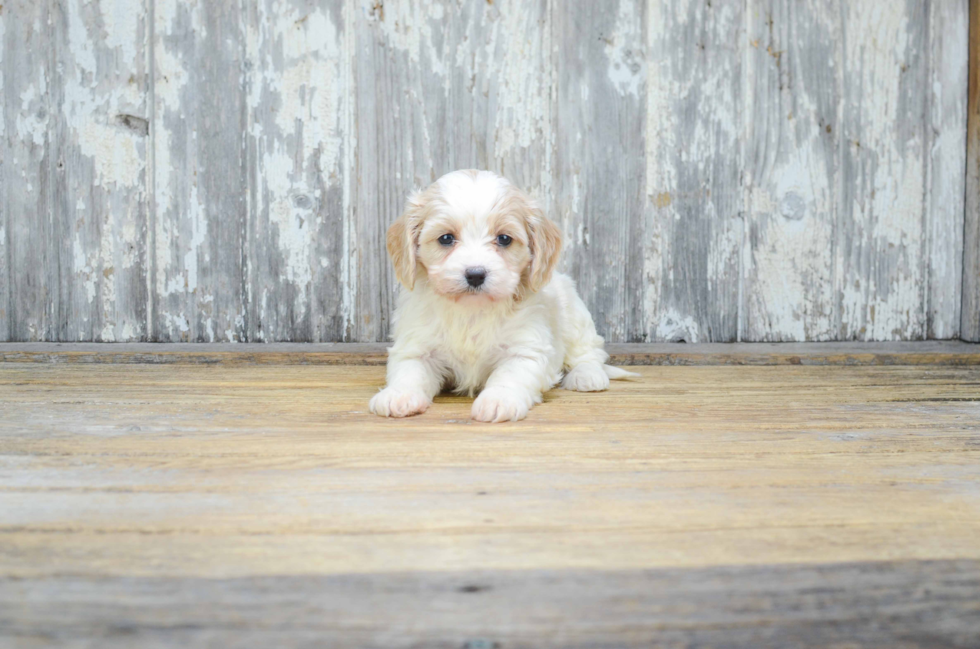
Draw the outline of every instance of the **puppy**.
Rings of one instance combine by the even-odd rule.
[[[403,417],[425,412],[443,386],[476,397],[471,418],[485,423],[523,420],[533,405],[542,401],[542,393],[561,381],[563,389],[596,392],[608,388],[609,380],[638,375],[604,364],[608,357],[588,311],[569,277],[553,272],[561,250],[561,233],[529,196],[500,176],[488,171],[462,170],[445,175],[423,191],[411,195],[404,213],[387,231],[387,246],[398,279],[404,287],[399,296],[394,321],[394,344],[389,350],[386,387],[370,400],[370,411],[380,416]]]

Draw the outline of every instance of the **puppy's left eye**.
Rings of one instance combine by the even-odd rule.
[[[512,241],[512,237],[506,234],[502,234],[497,236],[496,241],[498,245],[502,247],[506,247],[510,245]]]
[[[444,246],[449,246],[453,244],[455,240],[454,235],[446,233],[448,234],[444,234],[437,239],[439,243]]]

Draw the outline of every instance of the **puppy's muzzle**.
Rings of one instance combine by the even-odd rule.
[[[474,288],[478,288],[484,284],[488,272],[482,267],[472,267],[466,269],[464,275],[469,286]]]

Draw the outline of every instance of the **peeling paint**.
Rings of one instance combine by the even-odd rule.
[[[197,185],[192,185],[189,198],[189,210],[186,217],[190,227],[191,238],[187,246],[183,261],[184,283],[180,290],[195,294],[198,288],[198,264],[199,258],[202,254],[202,246],[206,240],[208,225],[206,212],[198,196]]]
[[[497,81],[497,109],[495,115],[495,156],[498,162],[502,161],[517,147],[526,149],[542,141],[544,132],[550,125],[550,103],[548,94],[540,91],[542,81],[537,67],[527,62],[541,60],[551,42],[532,26],[536,18],[534,10],[523,10],[516,4],[501,3],[499,18],[493,20],[486,46],[487,66],[486,74]],[[493,55],[506,35],[511,38],[520,35],[526,35],[516,43],[510,42],[503,49],[503,56],[498,69],[497,57]],[[489,8],[484,15],[485,19],[494,15],[493,10]],[[532,192],[537,188],[528,187]]]
[[[385,335],[391,300],[382,232],[405,188],[455,166],[487,166],[510,176],[537,196],[562,227],[567,247],[562,263],[592,297],[597,321],[609,338],[716,340],[769,340],[886,339],[957,335],[963,236],[966,9],[949,3],[850,3],[841,12],[782,3],[618,2],[601,12],[553,0],[462,3],[443,0],[386,3],[382,10],[353,0],[313,4],[263,0],[243,8],[184,1],[69,0],[49,24],[35,7],[6,5],[0,16],[0,38],[28,33],[37,58],[0,47],[0,89],[9,117],[0,127],[8,142],[6,199],[13,214],[52,199],[52,181],[68,188],[62,250],[44,250],[65,272],[27,267],[23,231],[0,223],[0,245],[14,252],[18,284],[67,304],[39,303],[35,314],[31,296],[3,296],[27,315],[0,336],[133,340],[145,335],[142,312],[158,337],[177,340],[274,340],[297,335],[372,340]],[[51,30],[65,37],[64,47],[39,47]],[[49,313],[71,313],[67,324],[51,323]],[[146,197],[152,197],[152,221],[143,220]],[[152,52],[152,84],[144,76]],[[358,99],[357,78],[367,82]]]
[[[630,0],[620,0],[618,8],[615,31],[605,38],[606,43],[605,52],[609,62],[607,74],[614,88],[621,94],[630,94],[638,97],[644,78],[646,58],[645,52],[631,47],[632,43],[642,43],[642,21],[638,14],[639,4]]]
[[[94,256],[86,252],[78,235],[76,235],[73,244],[73,266],[76,273],[83,279],[86,292],[87,300],[90,303],[94,301],[97,290],[97,273],[95,269],[96,262]]]
[[[847,4],[845,18],[852,36],[844,41],[845,101],[844,119],[855,125],[846,135],[860,145],[850,143],[844,154],[854,185],[842,196],[844,214],[854,229],[844,233],[854,243],[842,242],[846,254],[841,256],[838,267],[841,333],[844,338],[874,339],[919,338],[925,333],[925,313],[922,306],[926,276],[922,261],[925,160],[921,125],[915,122],[922,114],[922,89],[914,86],[905,70],[916,61],[925,35],[918,20],[913,30],[905,6],[868,3]],[[858,278],[865,280],[859,289],[852,280]],[[852,189],[864,186],[866,193]]]
[[[290,193],[296,189],[290,179],[292,164],[291,158],[285,153],[266,153],[263,163],[265,187],[270,194],[269,221],[275,228],[278,239],[279,249],[285,264],[284,271],[285,279],[304,289],[312,280],[312,255],[315,230],[312,221],[314,211],[296,206]],[[296,305],[301,313],[305,308],[303,292],[299,291],[300,303]]]
[[[120,50],[124,61],[132,61],[143,52],[138,52],[137,47],[142,41],[139,27],[145,16],[145,7],[143,3],[130,0],[99,0],[98,4],[104,25],[105,37],[104,43],[107,47]]]
[[[274,4],[268,14],[266,3],[260,3],[257,25],[249,34],[250,46],[258,58],[272,56],[276,65],[260,67],[255,76],[249,101],[253,108],[268,105],[275,107],[273,121],[255,122],[252,131],[259,155],[257,173],[261,186],[254,209],[267,212],[269,224],[273,227],[282,263],[281,279],[295,286],[295,299],[291,307],[300,318],[309,311],[308,297],[313,289],[313,257],[316,245],[319,187],[309,182],[320,178],[329,186],[344,173],[340,168],[343,147],[344,99],[340,32],[326,11],[316,10],[300,15],[295,9]]]
[[[31,142],[37,146],[42,146],[47,139],[49,116],[49,112],[43,101],[47,94],[47,82],[44,70],[39,70],[36,85],[29,85],[19,96],[21,107],[16,120],[17,135],[20,139]]]
[[[645,160],[646,227],[643,260],[643,319],[648,340],[668,340],[663,313],[695,315],[706,340],[733,340],[737,335],[740,227],[734,194],[739,194],[738,159],[742,106],[739,90],[740,52],[731,45],[739,41],[744,22],[741,5],[733,3],[670,2],[655,0],[647,4],[647,37]]]
[[[140,103],[139,89],[131,84],[114,87],[107,92],[99,87],[97,66],[94,48],[95,38],[90,34],[82,12],[84,5],[75,1],[68,4],[69,44],[74,60],[74,74],[69,74],[65,88],[65,117],[76,139],[82,154],[90,158],[95,166],[96,184],[135,187],[140,183],[144,167],[144,160],[137,148],[140,139],[134,133],[110,126],[109,116],[118,113],[123,106]],[[138,26],[143,17],[141,4],[120,2],[128,7],[121,9],[112,5],[105,5],[111,18],[106,23],[106,44],[120,48],[130,60],[134,57]]]
[[[99,335],[99,340],[102,342],[114,342],[116,341],[114,328],[114,324],[110,322],[106,322],[102,330]]]
[[[180,332],[180,333],[185,334],[190,331],[190,322],[183,312],[176,314],[177,315],[167,312],[163,312],[162,315],[166,323],[168,329]]]
[[[132,323],[126,321],[123,325],[120,340],[123,341],[138,341],[141,337],[138,330],[133,327]]]
[[[301,18],[293,9],[262,19],[260,14],[260,22],[274,23],[273,32],[282,43],[283,70],[265,69],[264,81],[266,86],[278,96],[280,106],[276,113],[276,123],[283,134],[292,134],[301,124],[303,131],[303,160],[314,160],[318,154],[318,167],[327,177],[336,173],[341,152],[340,119],[342,92],[340,74],[340,52],[338,31],[327,14],[321,11],[312,11]]]
[[[433,73],[448,82],[448,69],[436,49],[433,34],[433,26],[440,30],[443,26],[436,22],[442,19],[433,17],[433,12],[438,13],[439,9],[432,9],[436,5],[442,8],[441,3],[423,0],[415,2],[390,2],[386,4],[382,13],[377,15],[377,24],[385,40],[392,46],[407,53],[411,62],[416,65],[421,64],[423,57]]]
[[[656,330],[658,337],[664,341],[694,343],[700,342],[699,327],[693,316],[683,315],[672,309],[669,309],[660,315]]]

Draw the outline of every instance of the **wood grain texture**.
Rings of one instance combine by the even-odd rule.
[[[442,396],[423,416],[397,421],[368,416],[365,403],[384,381],[382,367],[200,366],[2,364],[0,373],[0,632],[4,641],[88,646],[246,644],[294,646],[329,637],[338,645],[477,646],[648,646],[660,640],[686,646],[854,646],[969,646],[977,638],[980,507],[978,367],[638,367],[642,377],[594,395],[553,390],[525,421],[492,426],[469,423],[470,398]]]
[[[737,337],[739,278],[739,246],[742,235],[739,166],[739,132],[743,107],[742,84],[742,61],[745,44],[745,6],[739,3],[672,2],[655,0],[648,5],[649,38],[646,143],[646,192],[651,205],[644,263],[645,292],[644,303],[650,340],[693,342],[734,341]]]
[[[639,299],[648,280],[642,272],[645,223],[646,218],[644,125],[647,84],[646,63],[646,1],[639,0],[596,3],[561,3],[556,14],[557,80],[556,151],[557,167],[555,220],[562,225],[564,244],[564,270],[575,278],[580,295],[594,316],[598,329],[613,341],[639,341],[649,337]]]
[[[391,575],[283,576],[223,579],[175,578],[106,578],[75,576],[0,581],[0,639],[13,649],[39,642],[68,648],[95,642],[101,647],[166,646],[304,647],[318,645],[353,647],[426,647],[479,649],[489,647],[740,647],[765,648],[886,647],[897,649],[944,647],[971,649],[980,627],[976,596],[980,583],[980,562],[962,560],[629,571],[564,570],[409,573]]]
[[[924,214],[927,225],[926,265],[929,279],[926,312],[927,329],[924,337],[941,339],[960,337],[963,269],[965,191],[967,99],[963,92],[964,79],[968,77],[969,45],[969,3],[961,0],[954,2],[929,2],[929,78],[927,84],[928,113],[926,134],[927,168],[925,206]]]
[[[928,78],[928,6],[924,3],[857,3],[842,3],[842,87],[840,175],[845,181],[838,196],[839,206],[835,283],[840,302],[838,313],[838,339],[921,338],[926,334],[925,296],[928,290],[927,223],[924,213],[924,182],[926,166],[926,95],[922,91]]]
[[[152,121],[154,226],[152,234],[154,265],[151,276],[153,302],[150,313],[152,341],[247,341],[247,313],[246,242],[248,195],[245,135],[249,126],[244,78],[246,59],[246,19],[237,0],[191,3],[161,0],[154,3],[153,62],[154,111]]]
[[[57,161],[52,208],[54,218],[61,222],[61,265],[64,275],[58,316],[64,339],[104,341],[146,339],[147,279],[147,143],[149,127],[146,119],[149,81],[146,52],[148,22],[145,3],[87,2],[77,0],[52,4],[51,36],[55,57],[48,97],[59,108],[52,113],[54,152]]]
[[[140,3],[87,3],[73,1],[61,3],[45,2],[8,4],[4,17],[4,145],[3,231],[0,246],[3,250],[2,287],[4,340],[144,340],[146,309],[147,121],[141,117],[147,108],[146,27],[145,7]]]
[[[250,2],[248,53],[249,171],[248,296],[248,340],[314,341],[343,339],[346,333],[343,311],[343,284],[336,279],[342,275],[348,262],[342,233],[350,215],[350,147],[349,118],[351,95],[348,52],[352,47],[353,34],[346,32],[344,1],[283,3],[266,0]]]
[[[3,167],[4,275],[2,279],[7,340],[56,340],[62,338],[57,310],[64,305],[60,300],[62,277],[60,273],[61,242],[68,237],[60,230],[63,223],[52,205],[57,161],[51,119],[58,106],[52,105],[48,91],[53,63],[49,37],[50,3],[33,3],[24,2],[2,12],[4,37],[3,134]]]
[[[750,85],[745,95],[743,165],[745,239],[743,243],[740,340],[834,340],[837,336],[835,323],[836,303],[833,282],[838,184],[838,168],[841,53],[837,45],[842,36],[840,18],[827,11],[828,2],[773,1],[748,3],[749,24],[746,79]]]
[[[980,365],[980,345],[956,341],[921,341],[917,342],[872,343],[710,343],[687,344],[665,343],[610,343],[606,347],[613,365],[944,365],[957,366]],[[173,364],[177,363],[245,365],[253,364],[350,365],[385,365],[389,343],[282,343],[244,344],[172,343],[165,345],[141,343],[94,344],[78,343],[0,343],[0,362],[127,364]]]
[[[881,2],[749,0],[737,2],[630,0],[603,3],[487,0],[253,0],[189,3],[172,0],[6,3],[2,12],[3,138],[0,184],[0,341],[383,341],[389,336],[396,287],[384,246],[385,228],[399,215],[408,192],[453,169],[473,167],[497,170],[538,197],[566,234],[563,268],[575,277],[603,335],[611,341],[709,341],[894,340],[966,337],[980,341],[980,230],[975,190],[966,191],[964,112],[968,93],[968,0]]]
[[[967,160],[962,295],[961,335],[964,340],[980,342],[980,0],[970,0],[969,23],[969,53]]]

